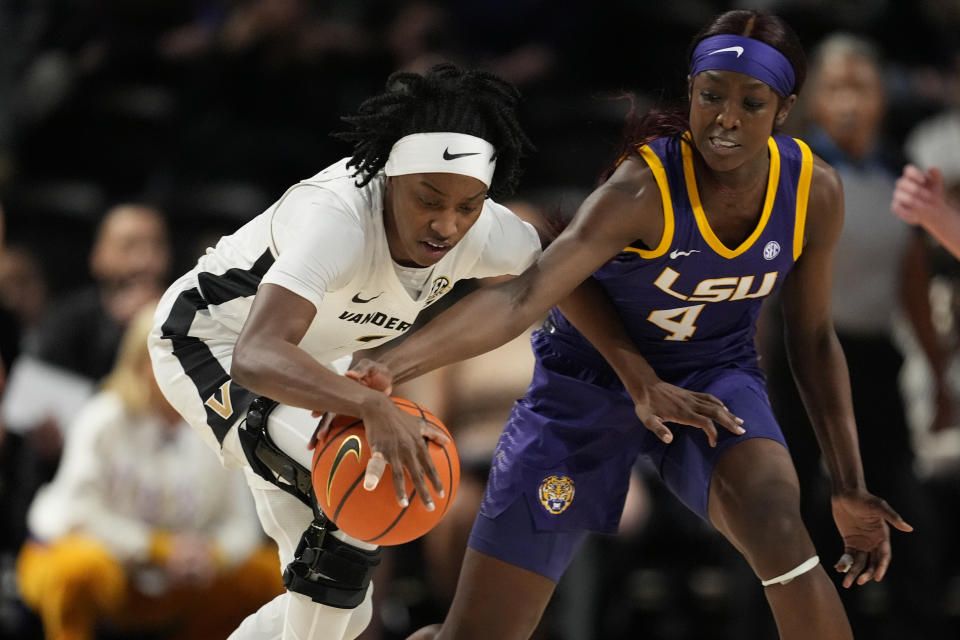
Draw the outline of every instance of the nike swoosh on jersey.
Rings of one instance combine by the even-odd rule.
[[[351,435],[342,442],[332,463],[329,475],[328,476],[326,490],[327,502],[329,505],[331,491],[335,476],[339,467],[346,456],[352,453],[360,462],[362,451],[362,446],[358,435]]]
[[[709,55],[726,52],[734,52],[738,58],[743,54],[744,50],[743,46],[733,46],[713,51],[708,54]]]
[[[475,155],[480,155],[480,152],[451,153],[449,152],[449,148],[445,148],[443,155],[443,159],[448,161],[463,157]]]
[[[353,296],[351,300],[354,303],[361,303],[359,304],[367,303],[381,296],[383,292],[378,293],[377,295],[367,299],[363,299],[359,297],[359,292]]]
[[[670,254],[670,258],[675,259],[680,256],[689,256],[695,253],[701,252],[699,250],[695,250],[683,251],[674,249]]]

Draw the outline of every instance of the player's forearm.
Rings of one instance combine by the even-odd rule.
[[[588,278],[559,304],[561,311],[601,354],[621,380],[634,401],[639,402],[645,400],[649,386],[659,380],[654,370],[641,355],[626,330],[616,309],[606,294],[595,280]]]
[[[384,394],[335,373],[322,365],[298,346],[284,341],[264,339],[263,341],[254,340],[236,348],[230,374],[236,382],[254,393],[268,397],[283,404],[314,410],[328,411],[365,418],[372,412],[382,410],[383,403],[389,401]]]
[[[852,404],[849,377],[843,352],[832,328],[809,336],[787,336],[787,343],[793,375],[829,471],[834,494],[851,489],[862,489],[865,485]]]
[[[507,342],[521,333],[535,321],[547,307],[540,308],[527,304],[526,290],[521,277],[496,286],[479,289],[455,304],[381,357],[378,361],[390,369],[394,385],[410,380],[437,368],[487,352]]]
[[[918,231],[910,240],[903,262],[900,283],[900,291],[902,304],[917,339],[937,380],[941,380],[947,366],[948,356],[940,341],[933,323],[929,291],[931,278],[931,273],[924,241]]]
[[[960,212],[954,208],[944,205],[943,209],[936,214],[924,217],[921,224],[940,244],[956,257],[960,258]]]

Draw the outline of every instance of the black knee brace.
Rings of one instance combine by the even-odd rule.
[[[270,437],[267,428],[267,420],[270,413],[279,403],[263,397],[258,397],[251,402],[246,418],[239,428],[238,435],[247,460],[251,467],[259,476],[297,498],[316,512],[317,508],[312,486],[311,471],[305,468],[280,449]]]
[[[365,551],[329,535],[336,527],[321,511],[315,498],[310,471],[295,461],[273,442],[266,427],[268,416],[279,403],[259,396],[250,404],[246,419],[239,427],[240,441],[249,464],[258,475],[298,499],[312,509],[314,518],[302,536],[295,552],[294,559],[283,571],[283,582],[287,590],[310,597],[314,602],[344,609],[354,608],[362,603],[374,571],[380,562],[379,548],[372,551]]]
[[[348,544],[329,534],[327,517],[320,514],[305,531],[296,549],[295,558],[283,571],[283,583],[289,591],[308,596],[315,602],[343,609],[353,609],[362,603],[374,571],[381,561],[379,548],[372,551],[366,551]]]

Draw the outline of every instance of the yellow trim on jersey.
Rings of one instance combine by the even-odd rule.
[[[665,254],[672,241],[675,225],[673,205],[666,174],[660,159],[648,145],[644,145],[637,151],[650,167],[659,189],[663,206],[664,226],[662,237],[658,246],[650,251],[629,246],[622,251],[636,252],[643,258],[655,258]]]
[[[740,246],[734,249],[727,248],[717,237],[710,226],[700,200],[697,187],[693,164],[693,158],[689,145],[682,145],[684,173],[688,195],[699,230],[710,247],[718,254],[728,259],[737,257],[749,249],[762,233],[770,217],[778,186],[780,171],[780,157],[778,148],[772,135],[768,140],[768,147],[770,158],[768,181],[764,205],[760,219],[755,229]]]
[[[802,252],[804,244],[804,236],[805,224],[813,166],[813,155],[808,145],[800,139],[794,139],[801,151],[801,169],[799,177],[796,198],[796,205],[795,224],[793,244],[793,257],[795,262]]]

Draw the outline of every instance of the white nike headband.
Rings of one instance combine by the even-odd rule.
[[[419,173],[454,173],[474,177],[489,187],[493,177],[496,164],[494,146],[484,139],[466,134],[450,132],[414,133],[403,137],[394,144],[387,160],[384,171],[387,176],[404,175]]]

